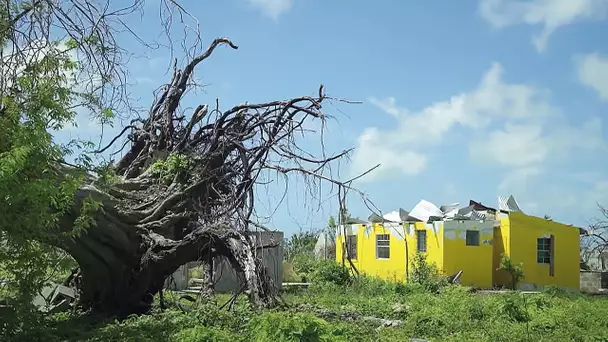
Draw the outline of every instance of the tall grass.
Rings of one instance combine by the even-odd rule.
[[[433,341],[608,341],[608,299],[569,293],[553,287],[540,294],[524,294],[514,291],[503,294],[479,294],[466,287],[448,284],[432,270],[411,283],[389,282],[366,276],[350,277],[342,266],[329,262],[315,263],[307,275],[314,281],[310,288],[284,295],[287,306],[280,309],[257,312],[250,307],[246,298],[239,298],[231,313],[211,303],[200,303],[190,312],[171,309],[145,316],[135,316],[123,321],[92,318],[84,316],[70,317],[64,314],[47,317],[42,324],[30,326],[19,335],[5,341],[231,341],[407,341],[412,338],[421,338]],[[368,317],[382,318],[400,322],[398,327],[383,327]],[[217,303],[225,302],[227,296],[219,296]]]

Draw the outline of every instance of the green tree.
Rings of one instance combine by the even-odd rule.
[[[331,215],[328,221],[328,227],[332,229],[333,229],[337,228],[337,224],[335,218],[332,216]]]
[[[79,62],[73,58],[76,53],[102,49],[102,43],[92,40],[86,41],[76,34],[71,39],[53,40],[46,28],[48,18],[53,15],[63,18],[50,3],[39,1],[17,3],[7,1],[0,4],[0,142],[0,240],[0,261],[4,276],[12,280],[10,290],[16,294],[21,304],[27,306],[37,291],[49,277],[49,270],[55,269],[67,255],[56,248],[62,239],[73,237],[87,226],[86,211],[95,209],[95,205],[88,199],[77,213],[75,223],[66,229],[58,230],[58,224],[73,207],[75,193],[86,177],[91,161],[84,155],[77,158],[75,168],[64,163],[66,157],[78,149],[88,146],[88,142],[75,140],[65,144],[55,142],[51,133],[74,122],[77,106],[108,112],[102,94],[93,88],[91,83],[77,77],[92,71],[81,62],[109,59],[113,53],[88,54],[92,59]],[[112,71],[100,67],[95,70],[95,74],[110,78]],[[94,86],[103,88],[105,81],[98,81]],[[88,36],[93,37],[101,31],[92,30]],[[105,21],[100,21],[100,30],[105,28]]]
[[[288,261],[292,261],[296,256],[301,255],[308,255],[311,259],[314,255],[314,248],[318,238],[318,233],[311,231],[306,231],[300,230],[299,232],[294,234],[288,239],[287,238],[284,245],[285,255],[285,259]]]

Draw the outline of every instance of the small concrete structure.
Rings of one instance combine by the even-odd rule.
[[[581,292],[592,294],[608,293],[608,271],[603,272],[597,271],[586,271],[580,270],[580,288]]]
[[[165,285],[166,288],[176,291],[180,291],[184,290],[188,288],[189,277],[188,273],[189,269],[189,263],[181,266],[166,280]]]
[[[280,291],[282,287],[283,269],[282,265],[283,257],[283,243],[284,233],[279,231],[252,231],[250,233],[254,239],[254,244],[257,249],[257,257],[260,258],[263,264],[266,268],[275,288]],[[215,290],[218,292],[236,292],[242,289],[242,281],[237,278],[237,276],[229,262],[223,258],[219,259],[214,259],[214,276]],[[275,245],[275,247],[261,248],[264,246],[270,246]]]

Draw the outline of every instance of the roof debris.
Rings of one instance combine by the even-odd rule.
[[[476,220],[480,221],[489,220],[495,220],[497,212],[522,212],[517,202],[514,197],[511,195],[507,197],[503,196],[498,196],[498,210],[494,208],[486,206],[471,199],[468,206],[460,208],[460,203],[455,203],[449,204],[438,207],[434,204],[426,200],[422,200],[415,205],[413,209],[409,212],[401,208],[397,211],[393,211],[386,214],[381,217],[375,214],[370,215],[369,221],[374,222],[427,222],[438,221],[461,220]]]
[[[492,208],[470,199],[468,206],[460,208],[460,203],[455,203],[438,206],[424,199],[418,202],[410,212],[400,208],[398,210],[389,212],[381,216],[375,213],[371,214],[366,221],[358,219],[349,219],[346,224],[390,223],[413,222],[421,222],[430,223],[436,221],[463,221],[467,220],[478,221],[493,221],[497,224],[501,216],[513,212],[523,213],[518,203],[512,195],[507,196],[498,196],[498,209]],[[579,227],[574,227],[580,230],[580,234],[588,234],[588,231]]]
[[[499,208],[501,211],[514,212],[522,212],[517,202],[513,196],[512,195],[508,197],[500,196],[498,198],[499,204]]]

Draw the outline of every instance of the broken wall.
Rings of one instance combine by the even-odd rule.
[[[592,294],[597,294],[605,292],[608,292],[608,272],[594,271],[580,271],[580,288],[581,292]]]
[[[454,274],[462,270],[461,284],[481,288],[492,288],[492,282],[494,221],[454,220],[456,221],[446,221],[443,225],[444,252],[443,270],[446,275]],[[479,237],[476,245],[467,245],[466,237],[467,231],[474,232]]]

